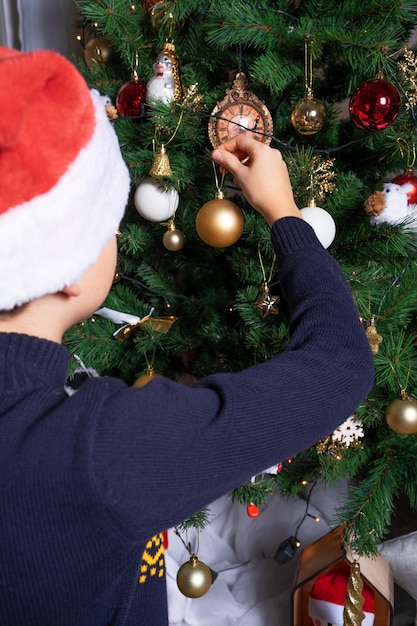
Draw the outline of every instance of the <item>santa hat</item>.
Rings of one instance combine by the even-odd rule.
[[[309,603],[309,615],[313,620],[314,625],[319,624],[320,626],[325,625],[343,626],[343,615],[349,575],[349,569],[338,565],[318,576],[310,592]],[[366,614],[361,626],[372,626],[374,623],[375,612],[374,603],[374,592],[364,581],[362,593],[364,600],[362,611]]]
[[[128,170],[122,158],[116,135],[106,114],[103,100],[97,91],[91,91],[75,66],[57,53],[43,50],[26,53],[0,47],[0,185],[0,310],[7,310],[41,296],[56,292],[78,280],[89,266],[96,261],[102,249],[117,230],[126,205],[130,184]]]

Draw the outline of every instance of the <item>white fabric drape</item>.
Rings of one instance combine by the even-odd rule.
[[[279,565],[271,558],[281,542],[293,534],[306,513],[306,502],[300,498],[284,498],[277,493],[269,497],[258,518],[252,519],[247,516],[245,507],[232,501],[226,496],[209,505],[213,522],[200,533],[198,558],[213,570],[219,573],[208,593],[199,599],[192,600],[182,595],[176,584],[176,575],[180,566],[189,559],[189,554],[171,528],[169,532],[168,548],[166,554],[169,626],[289,626],[291,622],[291,591],[300,552],[284,565]],[[347,495],[347,483],[343,481],[331,487],[319,483],[312,493],[308,509],[309,516],[304,520],[297,536],[303,546],[307,546],[328,532],[335,510]],[[195,536],[191,531],[189,539],[194,550]],[[315,516],[320,517],[320,522],[313,521]]]

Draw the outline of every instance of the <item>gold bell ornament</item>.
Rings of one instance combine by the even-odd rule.
[[[169,159],[167,154],[166,149],[164,144],[162,144],[159,150],[155,155],[154,159],[153,164],[150,171],[150,175],[155,178],[172,177],[172,172]]]

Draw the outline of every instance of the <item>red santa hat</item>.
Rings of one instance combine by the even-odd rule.
[[[312,618],[314,626],[343,626],[343,615],[349,575],[349,570],[345,567],[338,565],[318,576],[310,592],[309,603],[309,616]],[[375,614],[374,599],[374,593],[370,586],[364,582],[362,594],[364,598],[364,603],[362,607],[365,617],[362,626],[373,626]]]
[[[121,155],[117,137],[105,111],[104,101],[97,91],[90,91],[85,81],[74,65],[57,53],[42,50],[26,53],[0,47],[0,181],[0,310],[7,310],[41,296],[56,292],[78,280],[89,266],[95,262],[104,246],[117,230],[126,205],[130,184],[129,174]]]

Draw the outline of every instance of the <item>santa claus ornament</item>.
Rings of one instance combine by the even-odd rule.
[[[343,626],[347,623],[365,626],[373,626],[375,616],[374,593],[370,586],[363,582],[360,577],[359,566],[353,562],[352,566],[353,572],[353,578],[346,564],[340,563],[317,577],[310,592],[308,614],[312,621],[313,626]],[[350,603],[350,598],[352,586],[352,582],[360,585],[353,593],[358,592],[360,596],[359,602],[355,606]],[[351,615],[349,623],[344,621],[344,615],[347,610]],[[359,576],[355,575],[359,572]]]
[[[403,185],[396,184],[393,181],[384,183],[382,191],[376,191],[367,198],[364,204],[365,211],[370,217],[370,223],[374,226],[378,226],[383,223],[391,225],[396,225],[404,223],[407,227],[417,231],[417,205],[408,203],[408,194],[412,190],[412,186],[407,183]]]

